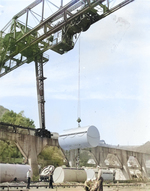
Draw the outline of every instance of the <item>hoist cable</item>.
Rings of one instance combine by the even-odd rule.
[[[77,117],[78,127],[80,127],[81,117],[81,111],[80,98],[80,37],[79,39],[79,52],[78,65],[78,102],[77,115],[78,119]]]

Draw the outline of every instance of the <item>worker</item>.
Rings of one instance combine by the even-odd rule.
[[[113,174],[113,183],[115,183],[115,179],[116,171],[114,169]]]
[[[96,179],[93,179],[92,182],[90,191],[97,191],[97,187],[98,183]]]
[[[49,174],[49,188],[52,188],[53,190],[53,176],[51,171]]]
[[[97,191],[103,191],[103,181],[102,172],[100,168],[99,170],[97,180]]]
[[[100,168],[98,172],[97,180],[92,183],[94,183],[90,191],[103,191],[103,179],[101,175],[102,175],[102,172]]]
[[[90,191],[91,187],[91,180],[89,179],[87,179],[84,184],[84,187],[85,191]]]
[[[30,168],[27,172],[27,188],[30,189],[30,187],[31,177],[32,173]]]

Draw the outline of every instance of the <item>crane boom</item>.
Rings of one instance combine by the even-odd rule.
[[[10,22],[0,31],[0,77],[1,77],[25,63],[30,63],[36,59],[40,60],[40,55],[38,58],[38,55],[42,54],[49,49],[50,49],[60,54],[63,54],[69,50],[73,49],[77,35],[81,32],[87,30],[91,25],[133,1],[135,0],[125,0],[109,9],[111,3],[107,0],[73,0],[66,5],[62,7],[57,11],[53,14],[44,19],[43,18],[44,11],[42,11],[41,18],[40,22],[32,29],[28,24],[28,18],[29,12],[39,4],[44,2],[44,0],[35,1],[24,9],[14,16]],[[23,22],[19,20],[25,14],[25,21]],[[47,62],[49,60],[45,57],[43,57],[43,62]]]

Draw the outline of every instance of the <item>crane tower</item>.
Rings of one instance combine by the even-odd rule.
[[[59,54],[63,54],[73,49],[76,42],[80,33],[86,31],[91,25],[135,0],[72,0],[67,4],[63,6],[63,0],[60,1],[60,7],[57,6],[49,0],[36,0],[13,17],[10,21],[0,32],[0,78],[25,63],[30,63],[33,61],[35,62],[35,66],[37,86],[37,92],[39,111],[39,115],[40,127],[35,134],[46,137],[51,137],[51,133],[45,129],[45,111],[44,106],[45,102],[44,97],[44,82],[45,78],[43,72],[43,64],[49,60],[48,56],[46,56],[44,52],[50,49],[58,53]],[[58,9],[51,15],[47,10],[46,1]],[[30,26],[30,19],[32,14],[38,22],[38,23],[34,25]]]

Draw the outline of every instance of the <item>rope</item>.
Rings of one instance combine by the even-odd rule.
[[[80,101],[80,37],[79,39],[79,57],[78,64],[79,62],[78,67],[78,104],[77,113],[78,119],[77,117],[78,127],[80,127],[81,117],[80,119],[81,114],[81,110]]]

